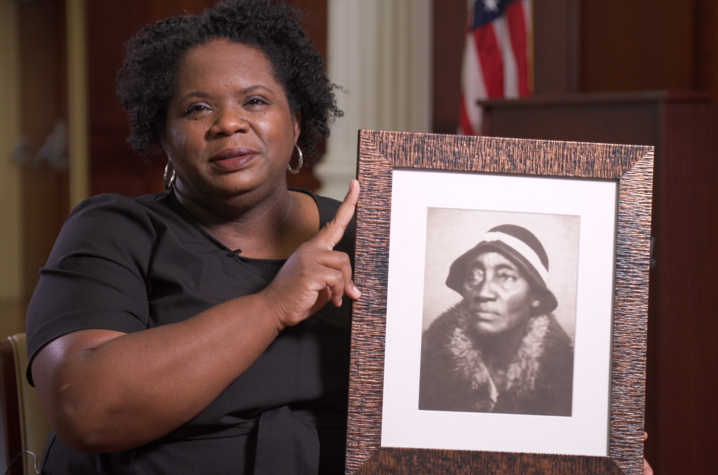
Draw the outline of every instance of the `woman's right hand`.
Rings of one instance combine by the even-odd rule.
[[[362,295],[353,282],[350,260],[347,254],[332,250],[341,239],[354,213],[359,193],[359,183],[352,179],[347,195],[337,211],[335,217],[320,230],[314,238],[301,245],[290,257],[270,285],[260,293],[267,299],[268,308],[273,309],[278,331],[297,324],[315,313],[331,300],[334,305],[340,306],[344,295],[356,300]]]

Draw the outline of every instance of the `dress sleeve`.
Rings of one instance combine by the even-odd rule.
[[[148,303],[146,277],[156,237],[156,231],[145,209],[134,200],[117,195],[100,195],[84,201],[68,217],[54,245],[46,266],[40,270],[40,278],[28,307],[26,327],[29,362],[44,345],[65,334],[82,329],[105,329],[128,333],[148,328]],[[28,380],[33,384],[31,375],[28,368]]]

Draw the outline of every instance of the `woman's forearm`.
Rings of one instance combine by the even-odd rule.
[[[66,445],[75,450],[98,452],[114,452],[138,446],[155,440],[190,420],[211,403],[226,387],[252,364],[277,336],[280,327],[263,293],[255,295],[234,299],[209,309],[194,317],[178,323],[129,334],[105,330],[83,330],[65,335],[51,342],[38,353],[32,364],[33,378],[44,407],[56,432]]]

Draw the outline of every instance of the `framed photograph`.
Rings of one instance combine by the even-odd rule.
[[[553,473],[642,474],[646,334],[653,158],[653,147],[370,131],[360,131],[358,177],[362,188],[357,211],[356,281],[363,294],[354,306],[346,473]]]

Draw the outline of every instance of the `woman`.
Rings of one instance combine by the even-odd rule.
[[[451,265],[445,285],[461,295],[463,300],[434,320],[423,336],[419,406],[422,410],[433,410],[571,416],[573,377],[573,344],[552,313],[557,308],[557,300],[548,287],[549,258],[541,242],[532,232],[521,226],[506,224],[491,228],[474,247],[460,256]]]
[[[29,372],[53,427],[43,458],[43,474],[263,473],[338,473],[343,470],[348,378],[350,300],[361,296],[351,279],[352,230],[347,231],[360,190],[354,181],[343,204],[286,187],[286,170],[302,167],[302,154],[289,164],[295,147],[313,153],[317,138],[328,135],[327,119],[339,115],[319,54],[312,48],[291,8],[262,0],[224,2],[198,16],[174,17],[144,28],[128,45],[128,56],[118,75],[118,98],[131,117],[131,144],[141,152],[161,145],[169,159],[165,178],[166,192],[138,198],[103,195],[84,201],[69,217],[55,245],[30,304],[27,321]]]

